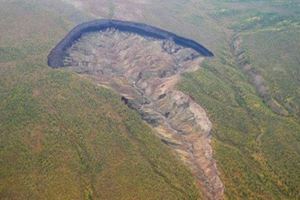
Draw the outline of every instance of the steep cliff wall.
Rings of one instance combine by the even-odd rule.
[[[145,24],[126,21],[113,20],[105,19],[96,20],[89,22],[84,23],[77,26],[72,30],[69,33],[50,53],[48,57],[48,65],[54,68],[62,67],[64,58],[66,55],[66,50],[77,40],[84,34],[90,32],[100,31],[105,29],[112,28],[125,32],[130,32],[138,34],[142,36],[152,37],[158,39],[169,40],[175,42],[175,44],[193,49],[202,55],[209,57],[213,56],[213,53],[198,43],[192,40],[185,38],[164,30],[151,26]]]

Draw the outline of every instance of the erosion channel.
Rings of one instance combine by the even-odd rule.
[[[211,52],[195,42],[147,25],[113,20],[100,20],[80,25],[74,29],[53,49],[48,58],[48,63],[52,68],[62,67],[72,70],[95,81],[99,85],[110,88],[122,95],[122,101],[140,114],[145,121],[155,129],[157,134],[166,145],[170,146],[189,168],[196,177],[200,188],[206,199],[222,199],[224,190],[223,185],[219,177],[211,146],[211,123],[204,109],[189,96],[176,89],[176,85],[182,73],[197,70],[206,56],[212,56]]]

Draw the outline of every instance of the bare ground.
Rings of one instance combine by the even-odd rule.
[[[170,41],[164,41],[151,38],[147,38],[131,33],[125,33],[112,29],[102,32],[90,33],[85,35],[67,51],[69,55],[65,60],[65,64],[69,69],[88,77],[91,78],[99,84],[113,89],[123,96],[122,99],[128,106],[138,111],[146,122],[152,126],[157,132],[162,141],[172,148],[176,153],[190,168],[197,179],[202,192],[207,199],[223,199],[224,187],[219,177],[215,161],[212,156],[211,138],[210,131],[212,125],[204,109],[193,101],[192,98],[177,90],[174,87],[180,78],[180,74],[189,71],[197,70],[204,58],[192,49],[181,47]]]

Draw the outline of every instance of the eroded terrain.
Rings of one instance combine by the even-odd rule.
[[[122,100],[130,107],[138,111],[141,115],[143,119],[155,129],[162,141],[175,150],[176,154],[190,167],[194,175],[197,177],[199,185],[207,199],[221,199],[224,191],[223,185],[219,177],[215,161],[212,156],[212,149],[210,145],[211,139],[210,131],[212,125],[208,118],[204,109],[194,102],[192,98],[177,90],[175,86],[180,78],[181,73],[196,70],[204,58],[198,53],[191,49],[181,47],[170,41],[154,39],[140,36],[133,33],[121,32],[114,29],[110,29],[100,32],[88,33],[81,37],[68,51],[64,63],[66,67],[92,79],[98,84],[113,89],[122,95]]]

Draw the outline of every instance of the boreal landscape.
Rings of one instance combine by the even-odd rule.
[[[273,0],[41,0],[0,0],[0,199],[10,200],[37,199],[128,199],[185,199],[189,200],[204,199],[287,199],[300,200],[300,2],[296,0],[277,1]],[[63,40],[69,37],[73,28],[95,20],[106,20],[110,25],[106,28],[81,33],[64,46]],[[125,23],[126,30],[113,23]],[[138,31],[131,31],[137,22],[139,27]]]

